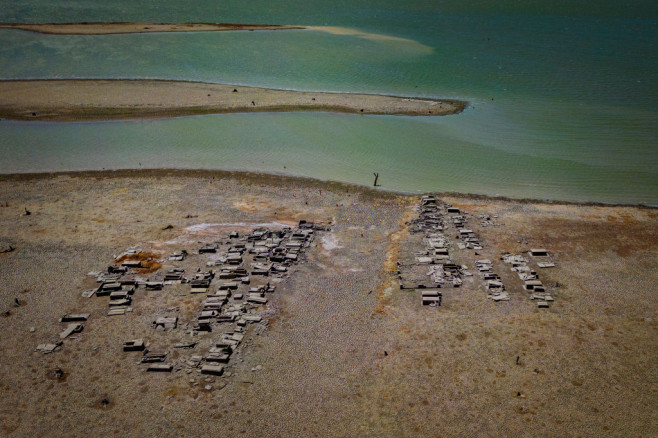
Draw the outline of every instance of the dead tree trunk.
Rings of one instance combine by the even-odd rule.
[[[378,183],[379,174],[376,172],[373,173],[373,174],[375,177],[373,186],[376,187],[378,186],[377,181]]]

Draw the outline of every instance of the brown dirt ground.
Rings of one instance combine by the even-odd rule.
[[[187,171],[125,172],[0,176],[0,212],[0,247],[14,246],[17,250],[0,256],[0,311],[11,313],[0,319],[0,428],[6,436],[308,436],[416,437],[421,436],[604,436],[627,437],[656,436],[658,395],[655,365],[658,360],[658,260],[655,209],[537,203],[452,196],[442,198],[471,213],[497,214],[499,227],[482,227],[472,220],[486,248],[477,257],[470,250],[452,250],[453,260],[472,266],[475,258],[491,258],[510,294],[510,302],[495,303],[487,299],[483,283],[477,276],[457,289],[445,289],[442,308],[421,307],[419,293],[396,290],[390,267],[395,259],[417,248],[419,241],[404,228],[418,199],[340,184],[253,174]],[[150,314],[177,307],[183,319],[191,317],[199,299],[174,288],[164,295],[137,290],[132,315],[105,317],[106,303],[79,295],[91,285],[86,272],[105,269],[123,251],[134,246],[166,250],[176,241],[194,243],[208,237],[186,230],[196,224],[259,223],[277,220],[273,209],[290,221],[303,217],[334,222],[330,240],[318,239],[299,268],[273,295],[269,329],[248,340],[229,377],[215,377],[211,383],[194,373],[148,374],[136,363],[138,355],[120,352],[123,340],[144,336],[157,347],[170,338],[149,328]],[[509,268],[499,260],[500,252],[525,250],[544,246],[552,252],[558,266],[538,272],[556,298],[550,309],[538,310]],[[67,339],[60,350],[47,356],[33,351],[37,343],[57,341],[62,313],[86,311],[92,314],[83,332]],[[64,372],[63,378],[53,378],[56,367]]]

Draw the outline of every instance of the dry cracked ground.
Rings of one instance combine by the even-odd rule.
[[[159,171],[1,177],[0,186],[0,250],[14,249],[0,255],[0,431],[6,436],[265,436],[269,437],[350,436],[394,437],[441,436],[655,436],[658,430],[657,231],[656,210],[625,207],[563,205],[445,196],[439,198],[472,214],[497,215],[498,227],[482,227],[472,222],[485,248],[476,256],[472,250],[451,249],[452,259],[473,269],[475,258],[491,258],[510,295],[510,302],[494,302],[486,297],[484,281],[476,275],[460,288],[445,289],[441,308],[422,307],[419,292],[399,290],[395,274],[398,259],[423,247],[420,238],[407,230],[420,197],[389,194],[345,185],[270,176],[203,172]],[[295,223],[301,219],[333,222],[332,231],[318,236],[293,274],[280,285],[267,307],[268,329],[250,336],[227,376],[209,378],[196,372],[148,373],[136,363],[139,356],[121,351],[123,341],[139,336],[149,339],[148,308],[189,305],[189,296],[170,297],[160,302],[150,294],[137,297],[132,314],[108,318],[106,303],[80,295],[89,285],[88,271],[104,270],[126,248],[175,241],[197,224]],[[516,276],[499,260],[501,252],[518,252],[542,246],[553,252],[557,267],[539,272],[555,298],[549,309],[538,309]],[[63,313],[91,312],[83,332],[66,340],[60,350],[49,355],[34,351],[37,344],[58,339]]]

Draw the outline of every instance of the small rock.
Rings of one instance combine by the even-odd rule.
[[[211,385],[207,385],[203,388],[206,388],[204,389],[208,391],[212,390],[213,387]]]
[[[29,331],[32,333],[34,333],[36,329],[34,328],[36,327],[30,327]]]
[[[262,365],[258,365],[254,368],[256,368],[256,370],[262,370],[263,366],[262,368]]]

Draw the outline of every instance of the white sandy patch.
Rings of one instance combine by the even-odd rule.
[[[336,249],[343,248],[343,246],[340,246],[338,237],[333,233],[330,233],[323,235],[321,239],[322,247],[325,250],[330,251]]]
[[[417,41],[410,39],[381,34],[364,32],[356,29],[342,27],[328,26],[313,26],[308,28],[337,35],[344,35],[353,36],[377,42],[381,42],[402,47],[408,50],[412,50],[420,53],[427,54],[433,53],[434,49]]]
[[[184,229],[184,233],[177,237],[163,243],[168,244],[180,244],[196,242],[205,238],[215,239],[220,236],[226,237],[227,227],[232,231],[238,231],[245,232],[257,228],[265,227],[273,229],[286,227],[290,225],[274,221],[273,222],[261,223],[233,222],[235,223],[202,223],[189,226]]]
[[[257,228],[259,227],[280,228],[290,226],[279,222],[258,223],[254,223],[236,222],[234,223],[213,223],[215,224],[206,223],[196,224],[185,228],[186,231],[193,232],[204,232],[217,230],[229,227]]]

